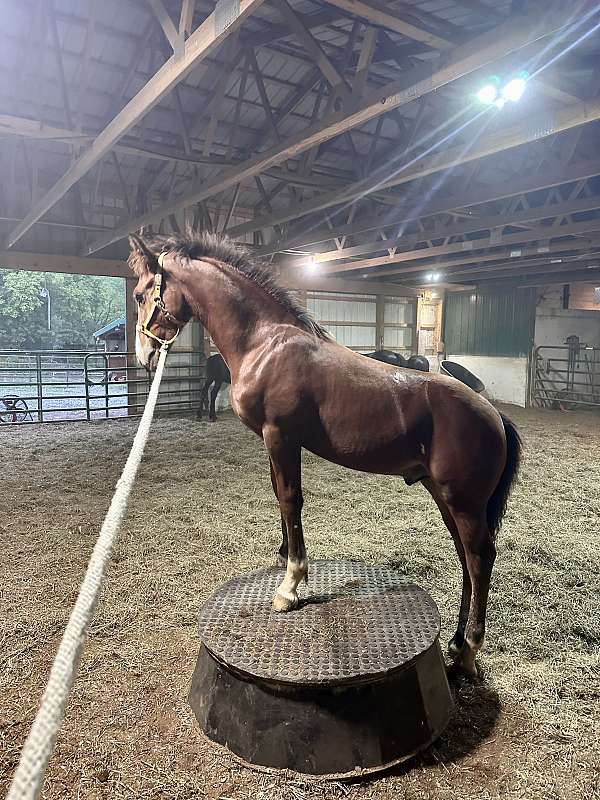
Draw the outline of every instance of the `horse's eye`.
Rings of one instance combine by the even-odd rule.
[[[142,293],[135,293],[134,297],[137,304],[140,305],[144,302],[144,294]]]

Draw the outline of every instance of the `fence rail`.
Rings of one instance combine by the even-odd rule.
[[[109,353],[97,351],[30,351],[0,350],[0,424],[24,424],[117,418],[141,415],[150,387],[150,377],[137,364],[134,353]],[[200,400],[200,389],[205,373],[205,360],[203,354],[192,350],[178,350],[170,353],[157,404],[158,413],[182,413],[197,408]]]
[[[534,348],[531,361],[530,400],[531,406],[568,409],[573,408],[600,407],[600,348],[576,344],[561,346],[541,346]]]

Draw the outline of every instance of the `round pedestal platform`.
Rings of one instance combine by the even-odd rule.
[[[234,578],[218,589],[201,609],[199,629],[202,643],[188,699],[204,733],[253,766],[289,770],[320,777],[350,777],[387,768],[408,758],[435,741],[448,722],[452,703],[438,639],[440,622],[435,602],[419,587],[388,567],[348,561],[311,561],[308,586],[301,587],[299,610],[285,614],[274,613],[270,603],[284,573],[281,569],[265,569]]]

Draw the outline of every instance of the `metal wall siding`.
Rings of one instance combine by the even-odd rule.
[[[515,289],[490,293],[475,292],[453,293],[446,295],[446,305],[444,317],[444,339],[447,353],[471,355],[506,356],[523,356],[528,354],[531,345],[535,315],[535,289]]]

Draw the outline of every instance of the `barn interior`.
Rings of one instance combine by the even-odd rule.
[[[487,397],[519,424],[526,446],[525,465],[501,534],[481,683],[456,687],[456,715],[442,739],[416,762],[373,781],[349,785],[254,773],[199,736],[185,699],[197,646],[195,622],[199,605],[226,577],[272,561],[280,527],[264,450],[228,409],[227,389],[220,397],[218,425],[195,420],[206,359],[217,348],[197,321],[188,324],[171,351],[154,426],[155,445],[144,461],[64,727],[44,785],[44,798],[342,798],[593,798],[599,791],[598,577],[600,346],[600,4],[591,0],[564,2],[462,0],[4,0],[0,29],[0,271],[88,275],[123,279],[124,313],[94,329],[88,350],[43,350],[13,346],[7,296],[0,285],[0,426],[6,462],[0,493],[3,558],[1,786],[8,787],[70,608],[149,391],[149,379],[135,360],[135,280],[127,265],[129,233],[222,233],[270,268],[339,343],[364,354],[381,349],[427,357],[433,373],[450,360],[477,375]],[[423,487],[346,471],[307,455],[306,525],[311,557],[344,556],[388,563],[417,579],[432,593],[449,634],[460,580],[449,536]]]

